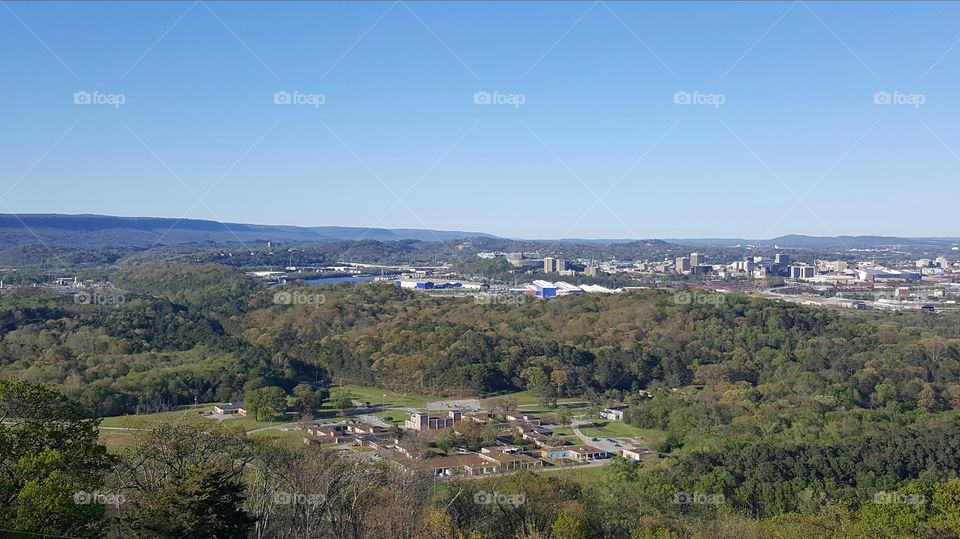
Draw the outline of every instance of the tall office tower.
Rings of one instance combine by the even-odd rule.
[[[778,265],[786,266],[790,264],[790,255],[783,253],[776,253],[774,263]]]
[[[691,266],[695,266],[704,265],[706,256],[699,253],[691,253],[690,260]]]
[[[691,267],[690,257],[676,257],[676,265],[675,269],[677,273],[681,273],[685,272],[690,271]]]
[[[543,271],[546,273],[551,273],[556,271],[556,259],[549,257],[544,257],[544,264]]]

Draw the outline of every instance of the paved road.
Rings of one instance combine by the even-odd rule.
[[[600,438],[596,441],[591,437],[584,434],[580,431],[579,426],[586,423],[593,423],[591,422],[582,422],[578,420],[574,420],[572,424],[572,429],[575,435],[577,435],[583,443],[615,454],[619,454],[623,447],[618,447],[612,442],[606,441],[608,439]]]
[[[459,400],[451,400],[428,402],[426,407],[431,410],[480,410],[480,401],[477,399],[461,399]]]
[[[393,425],[376,416],[363,414],[356,417],[362,421],[368,423],[372,425],[377,426],[384,428],[389,428]]]
[[[281,429],[284,427],[294,426],[298,424],[298,422],[290,422],[288,423],[283,423],[269,426],[247,431],[247,435],[264,431],[269,430],[274,430]]]

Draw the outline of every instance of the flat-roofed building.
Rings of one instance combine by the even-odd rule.
[[[417,431],[436,430],[452,427],[456,423],[462,420],[463,416],[461,411],[452,410],[445,416],[431,416],[425,412],[414,412],[410,414],[410,418],[404,422],[404,428]]]

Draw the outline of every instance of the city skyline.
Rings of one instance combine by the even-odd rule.
[[[530,239],[773,238],[788,234],[949,237],[960,149],[959,109],[952,100],[957,83],[957,5],[784,3],[679,5],[606,3],[530,4],[432,4],[428,3],[294,4],[275,9],[247,3],[79,4],[55,6],[9,2],[0,11],[0,45],[15,53],[0,57],[4,75],[0,212],[176,217],[255,224],[464,230]]]

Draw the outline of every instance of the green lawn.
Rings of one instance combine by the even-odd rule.
[[[488,398],[509,398],[515,400],[518,406],[522,406],[525,411],[529,410],[531,405],[536,405],[542,408],[542,399],[533,392],[528,390],[492,397]],[[584,399],[579,398],[558,399],[558,404],[573,403],[583,403]]]
[[[296,420],[292,415],[282,420],[272,421],[258,421],[248,416],[236,416],[222,421],[203,417],[201,412],[213,410],[213,404],[206,404],[184,410],[168,412],[107,417],[102,420],[101,427],[116,427],[130,429],[149,429],[154,428],[164,423],[174,423],[198,425],[213,425],[220,423],[226,426],[239,426],[248,431],[290,422]],[[108,431],[115,429],[104,429]]]
[[[395,407],[421,408],[425,409],[428,402],[445,399],[443,397],[431,396],[407,392],[397,392],[387,389],[346,384],[342,388],[350,392],[355,400],[368,401],[374,404]],[[331,398],[335,396],[342,386],[333,386],[330,388]]]
[[[581,466],[566,466],[562,467],[545,468],[538,473],[546,475],[551,475],[568,479],[586,485],[590,484],[599,485],[603,483],[603,467],[592,467],[588,468]]]
[[[279,444],[291,448],[302,446],[304,437],[307,436],[305,432],[297,430],[283,431],[276,429],[265,430],[249,435],[253,438],[274,440]]]
[[[665,431],[638,428],[621,421],[602,421],[598,427],[584,427],[580,429],[585,435],[600,438],[613,438],[613,439],[638,437],[644,440],[648,445],[659,444],[666,438],[667,434]]]

